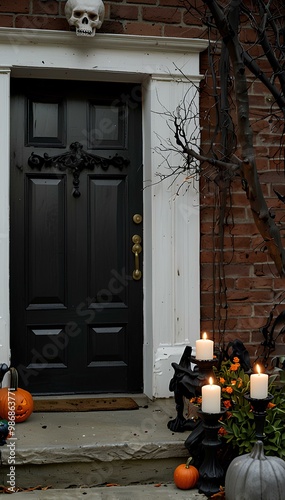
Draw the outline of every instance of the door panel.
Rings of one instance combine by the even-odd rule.
[[[54,178],[46,176],[38,177],[27,175],[26,180],[26,210],[25,225],[27,229],[26,238],[27,245],[25,254],[27,259],[25,263],[26,270],[27,296],[27,309],[52,308],[66,308],[65,271],[65,262],[64,258],[65,252],[65,186],[64,177]]]
[[[11,132],[11,331],[12,364],[18,369],[21,385],[35,394],[123,392],[140,392],[142,387],[142,280],[133,279],[134,260],[132,235],[136,233],[142,237],[142,224],[134,224],[133,215],[142,211],[141,122],[140,92],[137,86],[104,83],[26,80],[14,79],[12,83]]]
[[[90,250],[88,258],[89,262],[90,275],[89,284],[89,295],[98,299],[92,304],[93,308],[96,303],[101,307],[107,307],[111,300],[118,307],[126,307],[126,287],[119,286],[112,286],[110,291],[110,270],[123,270],[126,260],[126,253],[130,248],[126,249],[124,245],[118,245],[117,242],[124,241],[126,230],[125,225],[127,209],[126,203],[127,193],[126,179],[106,178],[90,179],[90,204],[89,208],[90,220],[89,230]],[[108,221],[108,226],[104,223],[105,216]],[[102,216],[102,207],[104,207],[104,219]],[[103,242],[103,245],[98,245],[98,241]]]

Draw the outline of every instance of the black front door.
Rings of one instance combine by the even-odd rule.
[[[11,215],[10,295],[12,364],[18,369],[20,385],[35,394],[122,392],[140,392],[142,388],[142,198],[141,109],[140,89],[138,85],[67,81],[14,79],[11,85]]]

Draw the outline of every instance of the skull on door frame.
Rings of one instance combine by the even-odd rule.
[[[65,14],[68,21],[69,25],[76,27],[76,34],[79,36],[95,36],[96,30],[100,28],[104,20],[105,8],[102,0],[68,0],[65,6]]]

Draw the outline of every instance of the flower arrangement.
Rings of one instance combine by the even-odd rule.
[[[234,356],[233,360],[223,361],[219,369],[213,367],[216,383],[221,386],[222,404],[227,411],[221,422],[221,427],[219,432],[222,442],[230,447],[235,455],[240,455],[251,452],[253,446],[256,441],[255,432],[254,417],[250,403],[244,396],[249,390],[250,377],[241,367],[239,358]],[[276,456],[285,459],[285,372],[281,370],[269,377],[269,391],[273,396],[273,400],[268,405],[264,431],[265,435],[264,444],[264,450],[266,455]],[[201,398],[191,398],[190,403],[200,406],[201,402]]]

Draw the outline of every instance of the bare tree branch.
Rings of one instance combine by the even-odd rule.
[[[190,175],[196,174],[203,175],[206,171],[206,165],[210,165],[217,174],[212,179],[226,186],[229,179],[239,176],[251,209],[255,223],[280,276],[285,277],[285,252],[282,245],[280,229],[275,223],[274,216],[268,207],[261,186],[257,168],[253,129],[251,123],[249,92],[252,82],[249,78],[248,69],[254,78],[259,80],[272,96],[270,118],[281,131],[280,148],[283,144],[285,113],[285,29],[284,25],[285,11],[277,1],[251,0],[195,0],[183,0],[187,3],[189,12],[193,8],[210,30],[215,32],[216,46],[212,42],[209,47],[209,74],[212,78],[212,89],[213,109],[217,115],[214,126],[209,113],[210,139],[210,148],[207,154],[197,147],[197,140],[191,140],[186,132],[186,124],[190,118],[197,120],[197,115],[191,117],[187,112],[185,102],[175,115],[168,115],[171,121],[176,145],[171,144],[172,150],[180,151],[183,161],[180,171],[189,171]],[[251,26],[256,36],[256,42],[242,43],[240,37],[242,33],[241,20],[242,15],[247,26]],[[219,46],[220,53],[219,75],[217,77],[217,52]],[[175,166],[170,175],[179,175],[179,168]],[[234,92],[234,107],[230,97]],[[267,71],[264,70],[264,61],[267,61]],[[284,155],[280,155],[280,162],[284,160]],[[214,40],[210,32],[209,39]]]

